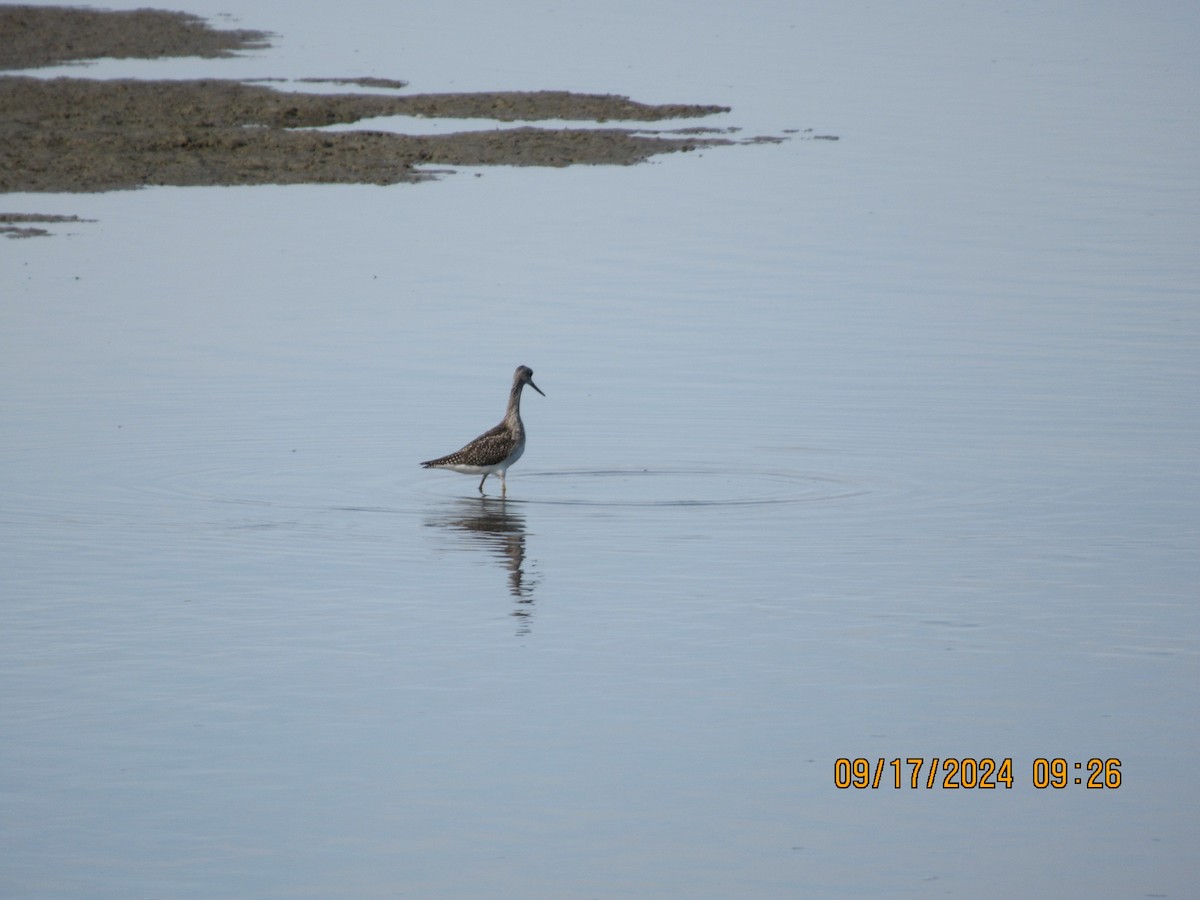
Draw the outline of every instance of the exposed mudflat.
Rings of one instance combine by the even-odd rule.
[[[621,96],[576,94],[557,91],[403,95],[401,80],[318,78],[308,80],[396,90],[396,94],[312,94],[229,80],[104,80],[0,75],[0,192],[80,192],[128,189],[149,185],[231,185],[313,183],[398,183],[431,178],[427,167],[493,165],[550,166],[635,163],[657,154],[732,142],[713,127],[660,133],[614,127],[540,128],[532,126],[419,137],[372,130],[326,132],[315,127],[389,115],[491,119],[501,122],[535,122],[540,120],[649,122],[726,113],[727,107],[699,105],[644,105]],[[0,69],[13,70],[104,57],[220,56],[268,46],[269,34],[253,31],[220,31],[185,13],[145,10],[122,12],[50,7],[0,6]]]
[[[104,57],[121,58],[151,58],[188,56],[209,57],[231,56],[234,51],[268,47],[271,35],[257,31],[212,29],[200,18],[186,13],[147,9],[131,11],[12,5],[0,5],[0,32],[5,36],[0,45],[0,69],[12,70],[59,64]]]
[[[80,222],[89,222],[94,220],[82,219],[76,216],[21,213],[0,213],[0,235],[10,238],[18,238],[40,236],[46,236],[50,234],[48,230],[37,226],[41,224],[56,224]]]

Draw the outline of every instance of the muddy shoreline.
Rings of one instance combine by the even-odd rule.
[[[582,95],[556,91],[449,94],[403,94],[401,80],[329,78],[304,79],[395,90],[395,94],[312,94],[253,83],[214,79],[180,81],[102,80],[0,75],[0,193],[109,191],[151,186],[349,183],[393,184],[428,179],[431,167],[498,165],[561,166],[580,164],[632,164],[656,155],[733,142],[720,128],[705,127],[666,132],[618,127],[541,128],[530,126],[419,137],[372,130],[325,132],[313,128],[386,115],[487,118],[503,123],[561,120],[596,123],[698,118],[729,111],[726,107],[703,105],[647,105],[614,95]],[[118,12],[50,7],[0,6],[0,68],[10,71],[101,57],[223,56],[269,46],[270,34],[254,31],[219,31],[189,14],[149,10]]]

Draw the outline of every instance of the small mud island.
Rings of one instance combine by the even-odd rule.
[[[495,165],[562,166],[577,164],[633,164],[658,154],[731,143],[722,129],[696,128],[665,132],[613,127],[543,128],[528,126],[430,136],[363,130],[323,131],[318,126],[351,123],[370,117],[400,115],[449,118],[486,118],[506,123],[557,120],[585,122],[651,122],[729,112],[727,107],[699,105],[644,105],[621,96],[576,94],[556,91],[405,95],[403,82],[387,79],[305,79],[386,90],[390,93],[315,94],[229,80],[106,80],[0,75],[0,192],[96,192],[152,186],[350,183],[394,184],[432,178],[426,167]],[[270,33],[241,30],[217,30],[187,13],[152,10],[121,12],[72,8],[0,5],[0,70],[12,71],[106,57],[222,56],[269,47]]]

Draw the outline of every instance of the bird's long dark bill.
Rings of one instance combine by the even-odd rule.
[[[536,391],[543,396],[546,396],[542,390],[536,386],[532,380],[529,380],[527,383]]]

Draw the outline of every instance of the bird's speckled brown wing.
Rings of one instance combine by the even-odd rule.
[[[459,450],[440,458],[420,463],[425,468],[443,467],[457,465],[487,466],[498,465],[510,455],[517,443],[515,436],[506,423],[501,423],[478,437]]]

